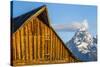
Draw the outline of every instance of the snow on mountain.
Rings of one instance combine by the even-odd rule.
[[[88,45],[89,47],[92,43],[93,41],[93,39],[89,32],[85,31],[78,31],[75,35],[73,39],[75,40],[73,41],[76,45],[76,46],[80,52],[85,53],[91,52],[89,50],[89,49]]]
[[[83,30],[83,28],[79,30],[78,30],[69,42],[67,42],[68,49],[69,48],[72,52],[72,53],[76,54],[74,53],[78,54],[76,56],[81,59],[85,61],[87,61],[91,60],[89,61],[94,60],[92,61],[97,60],[97,38],[94,38],[87,30]],[[74,47],[76,48],[73,48]]]

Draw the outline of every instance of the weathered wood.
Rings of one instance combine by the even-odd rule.
[[[29,37],[29,58],[31,62],[33,59],[33,57],[32,54],[33,56],[32,51],[32,43],[33,45],[32,40],[32,28],[31,24],[32,24],[31,21],[28,25]]]
[[[12,42],[13,46],[12,49],[13,47],[13,57],[12,55],[14,62],[16,59],[16,41],[15,34],[13,34],[12,39],[13,44]]]
[[[26,25],[25,28],[25,43],[26,55],[26,60],[29,60],[29,36],[28,29],[28,25]]]
[[[21,46],[22,50],[21,49],[22,52],[22,60],[25,60],[25,49],[24,38],[25,38],[24,33],[24,28],[22,28],[21,33],[21,44],[22,48]]]
[[[21,58],[21,51],[20,47],[21,49],[20,44],[20,31],[19,31],[15,33],[17,34],[15,35],[16,37],[16,45],[17,49],[16,47],[17,51],[17,56],[16,56],[19,61]]]
[[[76,59],[72,57],[71,53],[68,50],[64,45],[64,43],[60,40],[58,36],[51,27],[48,26],[42,21],[37,17],[34,17],[29,20],[24,22],[28,22],[26,23],[19,29],[14,33],[13,32],[12,39],[13,43],[12,41],[13,48],[12,46],[13,52],[13,56],[12,56],[13,58],[12,63],[13,61],[13,65],[19,65],[34,64],[39,64],[43,63],[41,64],[51,63],[55,63],[70,62],[76,62]]]

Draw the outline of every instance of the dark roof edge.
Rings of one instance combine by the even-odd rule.
[[[35,13],[36,13],[37,11],[40,10],[41,8],[46,7],[46,5],[43,5],[37,8],[33,9],[23,14],[20,15],[16,17],[13,17],[13,19],[20,17],[20,16],[30,13],[30,12],[33,12],[34,10],[37,10]],[[37,9],[39,9],[37,10]]]
[[[33,15],[36,15],[36,13],[40,11],[40,14],[44,10],[40,11],[42,8],[45,8],[46,5],[41,6],[39,8],[36,8],[36,9],[32,10],[15,18],[13,18],[11,17],[11,25],[12,27],[15,27],[14,29],[13,28],[11,29],[12,30],[11,33],[15,33],[22,25],[26,24],[24,23],[27,19],[31,18]],[[20,20],[22,20],[20,21]],[[19,22],[21,22],[19,23]],[[17,26],[17,27],[16,27]]]

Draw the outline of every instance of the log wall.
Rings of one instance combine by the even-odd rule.
[[[11,52],[12,54],[11,53],[12,57],[12,62],[11,60],[12,65],[19,65],[34,64],[39,64],[54,63],[72,62],[76,62],[76,59],[74,59],[64,45],[61,41],[53,31],[52,29],[45,24],[40,20],[37,18],[33,18],[35,19],[28,20],[26,24],[24,25],[14,33],[12,34],[11,38],[12,42],[11,44],[12,48],[10,48],[14,51]]]

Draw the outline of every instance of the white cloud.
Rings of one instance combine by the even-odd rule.
[[[87,30],[88,28],[88,23],[86,19],[81,22],[76,22],[64,24],[58,24],[52,25],[55,30],[60,31],[70,31],[83,30]]]

